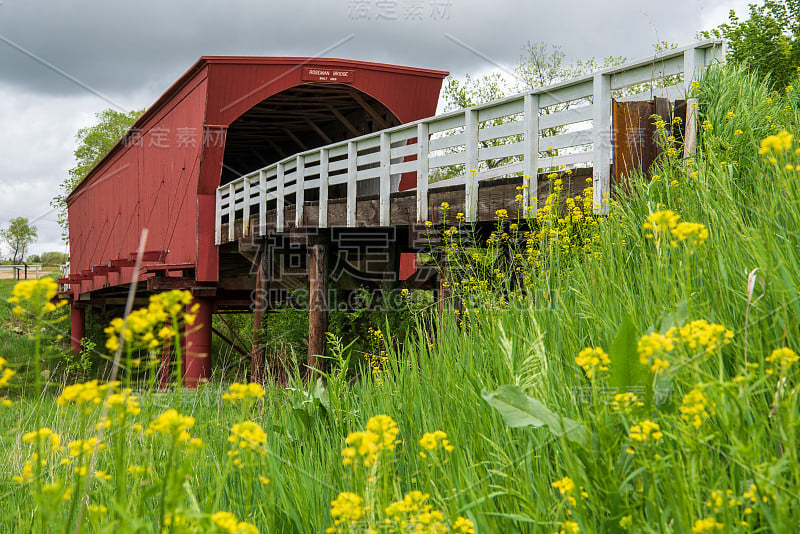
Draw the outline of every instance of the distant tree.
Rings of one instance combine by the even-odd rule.
[[[28,219],[24,217],[16,217],[10,221],[9,226],[0,230],[0,237],[11,249],[13,254],[12,263],[16,264],[24,259],[27,246],[35,241],[38,236],[37,230],[34,226],[30,225]]]
[[[41,261],[40,256],[38,255],[35,254],[28,256],[28,262],[31,263],[40,263]]]
[[[51,200],[50,205],[58,211],[58,223],[62,230],[62,237],[66,243],[68,239],[68,227],[66,198],[83,179],[100,159],[108,153],[125,134],[145,110],[135,110],[128,113],[123,113],[109,108],[95,115],[97,123],[92,126],[80,129],[76,135],[77,147],[74,152],[76,164],[59,186],[60,192]]]
[[[729,14],[729,21],[714,29],[700,32],[700,36],[707,38],[712,37],[727,39],[727,60],[733,62],[747,62],[762,74],[769,77],[771,86],[776,89],[784,89],[796,75],[800,60],[800,0],[766,0],[762,5],[749,4],[749,18],[742,21],[732,9]]]
[[[40,260],[42,264],[49,266],[54,266],[63,265],[67,259],[67,255],[63,253],[59,252],[45,252],[41,254]]]

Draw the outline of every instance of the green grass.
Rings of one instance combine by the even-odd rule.
[[[562,264],[529,286],[527,299],[506,309],[484,308],[461,328],[450,318],[440,328],[423,323],[399,345],[387,345],[388,368],[376,379],[367,374],[352,382],[332,372],[323,395],[295,379],[288,389],[267,385],[265,398],[244,413],[220,397],[225,385],[215,381],[197,392],[139,393],[142,412],[133,419],[144,426],[170,406],[197,420],[191,432],[206,444],[198,452],[186,453],[187,463],[166,469],[171,449],[163,437],[125,434],[113,427],[96,467],[123,479],[126,496],[115,509],[120,483],[92,481],[83,504],[104,504],[110,511],[83,525],[86,531],[157,531],[163,480],[172,480],[165,498],[204,529],[211,529],[210,514],[224,509],[268,532],[320,532],[331,526],[330,505],[340,492],[358,492],[381,515],[385,499],[396,500],[415,488],[427,493],[447,524],[467,516],[479,532],[557,532],[570,520],[583,532],[621,531],[620,521],[634,532],[689,532],[705,518],[726,531],[795,532],[800,521],[797,504],[800,482],[797,365],[769,375],[767,357],[780,346],[800,350],[800,174],[783,166],[797,162],[793,150],[776,164],[757,152],[760,140],[783,129],[796,134],[800,107],[794,93],[772,95],[745,69],[711,70],[700,87],[701,115],[713,126],[701,134],[702,150],[690,167],[681,161],[663,161],[656,180],[635,179],[632,194],[611,207],[612,217],[598,225],[599,259],[561,258]],[[0,531],[70,529],[66,519],[71,501],[35,501],[36,484],[20,485],[12,481],[32,452],[18,437],[34,428],[35,417],[62,435],[62,443],[93,434],[97,416],[28,396],[0,413],[3,452],[0,457]],[[680,348],[669,355],[670,367],[663,376],[651,376],[638,360],[634,343],[640,336],[699,319],[725,326],[735,332],[731,344],[709,352]],[[341,463],[341,453],[349,433],[364,429],[370,416],[389,414],[398,424],[400,441],[371,481]],[[607,400],[608,375],[590,381],[574,359],[583,348],[597,346],[612,354],[611,373],[624,369],[647,380],[626,379],[646,392],[656,387],[665,397],[621,416]],[[519,395],[535,399],[551,411],[578,422],[585,430],[586,441],[580,444],[558,436],[547,425],[513,427],[483,397],[503,386],[516,386]],[[672,208],[685,221],[704,223],[710,235],[695,252],[646,239],[643,225],[649,213]],[[265,453],[248,457],[242,470],[229,468],[230,428],[244,419],[256,421],[266,430]],[[698,383],[713,409],[698,429],[680,418],[681,400]],[[419,437],[438,429],[446,432],[455,449],[440,464],[420,457]],[[645,420],[657,422],[664,437],[649,444],[631,439],[631,428]],[[154,468],[145,485],[116,467],[117,459]],[[560,495],[551,483],[568,476],[587,494]],[[46,469],[45,481],[71,479],[71,471],[53,460]],[[719,508],[712,503],[714,491],[731,492]],[[31,346],[3,345],[8,351],[23,355]],[[748,272],[758,277],[748,294]],[[266,486],[257,481],[260,474],[271,479]],[[13,343],[4,332],[1,343]]]

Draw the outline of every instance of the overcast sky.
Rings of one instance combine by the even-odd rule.
[[[147,107],[202,55],[262,55],[325,56],[392,63],[447,70],[456,76],[485,73],[503,67],[512,70],[526,41],[544,41],[561,46],[571,59],[608,56],[647,57],[658,40],[689,45],[698,30],[711,28],[726,20],[730,8],[745,16],[747,1],[683,0],[676,2],[641,0],[573,0],[569,2],[490,0],[343,0],[339,1],[209,0],[140,0],[133,2],[86,0],[0,0],[0,227],[19,215],[34,220],[40,234],[32,252],[65,251],[50,200],[73,164],[74,136],[78,129],[93,123],[94,113],[113,106],[126,110]]]

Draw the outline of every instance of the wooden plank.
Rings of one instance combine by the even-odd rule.
[[[585,145],[593,143],[593,129],[585,129],[583,130],[578,130],[557,135],[541,138],[541,151],[549,150],[551,147],[555,149],[561,149],[576,146]]]
[[[464,145],[467,136],[462,131],[462,133],[429,139],[429,151],[432,152]]]
[[[248,175],[243,181],[243,221],[249,221],[250,217],[250,180]],[[249,225],[244,225],[244,236],[249,235]]]
[[[478,139],[478,111],[473,109],[469,109],[465,111],[465,132],[466,136],[465,147],[465,171],[467,174],[467,180],[465,192],[466,198],[465,214],[467,222],[473,222],[477,220],[478,204],[478,188],[477,173],[478,165],[479,150]]]
[[[520,95],[515,98],[494,103],[484,104],[476,107],[478,115],[477,121],[480,123],[498,118],[523,112],[523,97]]]
[[[464,112],[455,112],[452,114],[428,119],[429,134],[433,134],[465,126],[464,117]]]
[[[416,216],[416,222],[420,224],[427,220],[428,208],[428,193],[429,171],[428,161],[429,151],[429,131],[427,123],[422,122],[417,125],[417,162],[418,167],[417,171]]]
[[[328,149],[324,148],[320,150],[320,168],[319,203],[319,228],[327,228],[328,224],[328,198],[329,194],[328,181]]]
[[[390,205],[391,183],[391,151],[389,133],[383,132],[380,136],[380,183],[379,188],[380,192],[379,203],[379,222],[380,226],[390,226]]]
[[[592,106],[588,105],[554,113],[546,114],[539,117],[539,126],[540,130],[591,120],[592,118]]]
[[[429,168],[436,168],[444,166],[464,164],[466,160],[466,151],[462,151],[429,158]]]
[[[540,107],[542,108],[583,98],[593,95],[593,80],[590,78],[570,85],[545,88],[536,91],[540,98]]]
[[[683,58],[679,56],[654,60],[652,64],[644,65],[623,71],[611,74],[611,91],[634,85],[652,81],[667,76],[671,76],[679,74],[683,71]]]
[[[482,161],[500,159],[516,156],[521,156],[524,151],[524,142],[519,142],[515,143],[504,144],[483,148],[479,148],[477,157],[478,161]]]
[[[524,130],[524,120],[517,120],[496,126],[481,128],[479,131],[479,141],[486,141],[516,135],[522,134]]]
[[[357,177],[357,153],[355,143],[351,141],[348,145],[347,200],[347,227],[356,227],[356,213]]]

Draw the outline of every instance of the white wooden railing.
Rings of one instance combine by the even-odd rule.
[[[381,226],[391,226],[390,213],[391,193],[396,190],[401,173],[416,173],[416,210],[418,223],[424,223],[428,213],[428,190],[462,183],[466,189],[465,219],[476,221],[478,210],[478,190],[480,182],[501,176],[528,175],[530,187],[525,189],[524,207],[531,205],[529,191],[536,191],[538,170],[562,166],[591,166],[593,170],[594,202],[597,207],[610,190],[611,138],[611,95],[627,90],[627,99],[648,99],[654,96],[665,96],[673,100],[686,97],[692,81],[698,78],[706,67],[717,61],[724,61],[723,41],[708,40],[567,81],[477,106],[416,121],[296,154],[248,174],[218,188],[216,199],[216,244],[222,243],[221,229],[227,220],[227,241],[234,240],[234,219],[248,221],[258,208],[260,232],[266,232],[267,202],[275,200],[277,233],[286,229],[284,207],[294,203],[295,226],[302,226],[304,202],[308,190],[318,190],[318,227],[328,227],[328,185],[346,184],[346,226],[355,228],[357,196],[371,189],[379,198],[379,222]],[[463,167],[461,176],[440,181],[432,181],[440,168]],[[663,87],[663,80],[678,82]],[[643,92],[635,93],[658,80]]]

